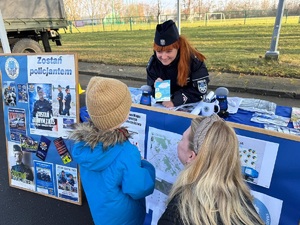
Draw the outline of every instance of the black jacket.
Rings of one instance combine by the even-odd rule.
[[[171,101],[173,102],[174,106],[178,106],[184,104],[190,103],[197,102],[201,100],[203,95],[207,94],[207,86],[209,82],[209,75],[205,63],[201,61],[196,57],[192,57],[191,62],[190,69],[190,73],[188,79],[187,85],[182,87],[177,84],[178,65],[179,59],[179,52],[176,58],[169,66],[164,66],[157,58],[155,54],[151,57],[149,61],[146,69],[147,73],[147,84],[152,87],[153,92],[152,94],[154,97],[154,84],[155,80],[159,77],[163,80],[171,80]]]
[[[167,206],[167,207],[165,211],[159,220],[157,225],[184,225],[181,219],[178,208],[178,198],[176,197],[172,199]]]
[[[180,216],[178,206],[178,196],[177,196],[171,200],[167,206],[166,210],[165,211],[161,217],[158,222],[158,225],[184,225]],[[218,221],[217,224],[219,225],[223,225],[223,223],[218,213],[217,217]],[[255,210],[252,201],[248,200],[246,203],[253,209]],[[254,218],[252,218],[252,221],[256,221],[257,225],[258,224],[260,223]],[[243,224],[242,222],[239,224]]]

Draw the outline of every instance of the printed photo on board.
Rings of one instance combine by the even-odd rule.
[[[18,103],[19,102],[27,103],[28,102],[28,98],[27,85],[25,84],[17,84],[18,99]]]
[[[15,82],[8,81],[4,81],[2,87],[3,92],[3,96],[4,104],[7,106],[11,106],[13,107],[17,105],[17,100],[16,89]]]
[[[8,142],[9,157],[10,179],[12,185],[20,187],[31,190],[34,190],[34,183],[35,179],[34,178],[34,174],[33,170],[31,166],[31,162],[32,157],[31,153],[22,151],[22,150],[19,144],[11,142]]]
[[[30,115],[31,113],[30,119],[31,117],[31,128],[36,129],[50,131],[57,131],[57,119],[53,118],[52,103],[52,84],[37,84],[29,83],[28,85],[29,99]]]
[[[36,152],[38,148],[38,142],[34,140],[30,136],[22,135],[22,134],[19,136],[20,140],[20,144],[22,151],[29,152],[31,152],[36,153]]]
[[[53,164],[51,163],[36,161],[34,161],[34,166],[36,174],[36,190],[37,192],[51,195],[55,195],[55,190],[53,172]]]
[[[8,114],[10,138],[11,141],[14,141],[19,143],[20,139],[20,135],[26,135],[26,122],[25,111],[24,109],[12,108],[8,108]]]
[[[78,201],[78,188],[77,169],[75,168],[58,165],[56,165],[56,176],[57,184],[58,196],[61,198],[67,199],[75,201]]]
[[[61,116],[66,117],[74,117],[75,115],[75,111],[74,113],[75,107],[76,107],[74,103],[75,99],[74,98],[75,94],[75,90],[68,84],[62,83],[57,84],[53,85],[53,97],[54,95],[52,107],[53,111],[53,115],[57,117]]]

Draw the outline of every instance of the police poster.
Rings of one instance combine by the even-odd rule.
[[[73,143],[68,137],[69,133],[72,129],[72,125],[79,121],[78,73],[77,68],[77,54],[63,54],[57,55],[45,53],[46,54],[4,54],[0,55],[0,68],[2,87],[3,110],[6,138],[9,180],[10,180],[10,186],[33,192],[77,204],[81,204],[81,197],[79,189],[80,185],[78,177],[77,164],[73,161],[70,153]]]

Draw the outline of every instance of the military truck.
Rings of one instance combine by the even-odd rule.
[[[61,37],[59,33],[59,29],[67,29],[68,25],[68,22],[65,15],[63,0],[0,0],[0,8],[10,47],[12,53],[28,53],[51,52],[50,41],[54,41],[57,46],[61,46]]]

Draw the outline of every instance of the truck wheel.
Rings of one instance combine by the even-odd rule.
[[[39,53],[43,52],[43,50],[41,46],[38,42],[28,38],[26,39],[22,39],[15,43],[15,44],[12,49],[12,53]]]

